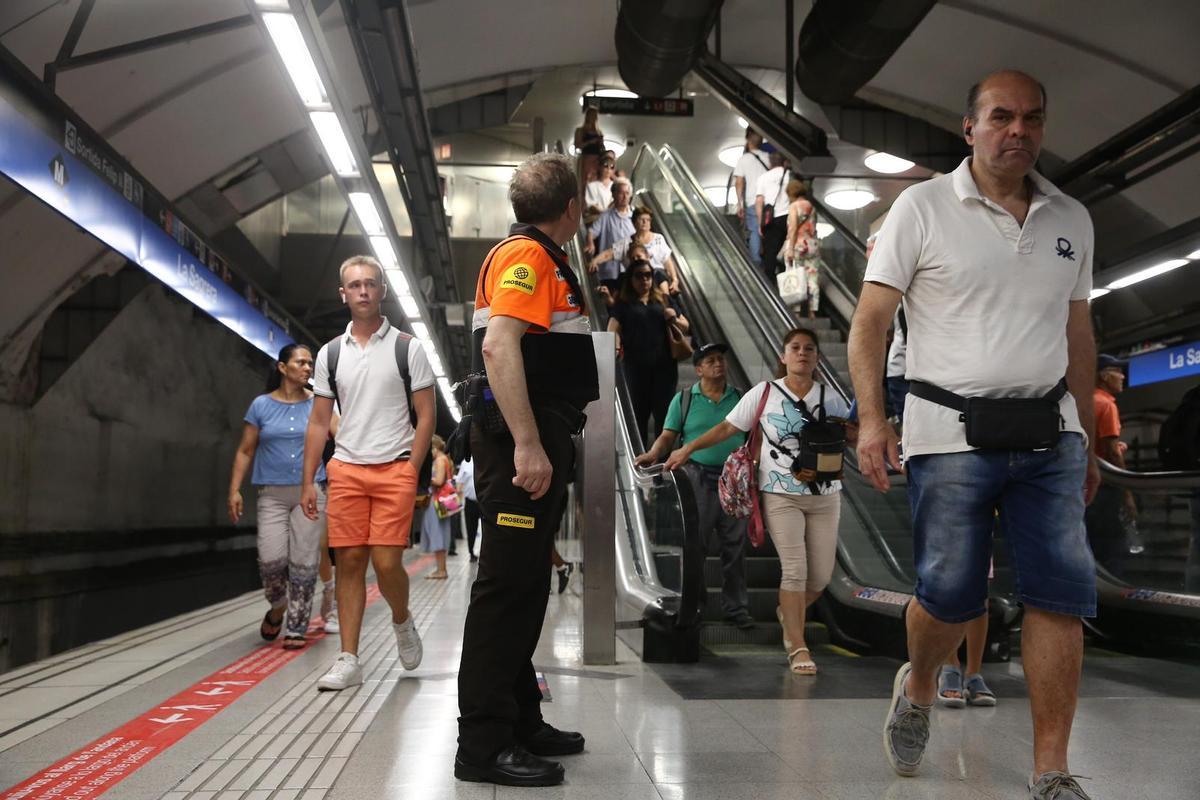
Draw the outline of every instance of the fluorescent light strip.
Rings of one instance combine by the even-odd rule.
[[[378,259],[386,271],[398,271],[400,267],[398,260],[390,240],[385,236],[371,236],[367,238]]]
[[[430,339],[428,327],[423,322],[419,321],[412,321],[411,325],[414,335],[419,339],[424,340],[428,340]]]
[[[1188,254],[1185,258],[1191,260],[1200,260],[1200,249],[1198,249]]]
[[[347,195],[365,234],[369,236],[385,236],[384,226],[371,195],[366,192],[351,192]]]
[[[262,16],[264,24],[304,105],[309,108],[327,107],[329,102],[327,93],[295,19],[290,13],[264,13]]]
[[[1174,270],[1189,263],[1187,259],[1178,258],[1166,261],[1152,267],[1138,271],[1108,284],[1107,289],[1120,289]]]
[[[1108,294],[1113,290],[1106,288],[1094,288],[1089,295],[1088,300],[1093,300]]]
[[[406,317],[411,321],[420,318],[420,311],[415,299],[411,295],[399,296],[401,308]]]
[[[335,112],[329,111],[311,111],[309,116],[333,168],[339,176],[355,176],[359,174],[355,157]]]
[[[385,268],[385,273],[391,286],[393,292],[396,296],[401,298],[411,296],[409,284],[405,275],[399,268]]]

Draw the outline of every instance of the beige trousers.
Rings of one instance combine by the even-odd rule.
[[[840,492],[827,495],[803,495],[763,492],[762,497],[766,526],[780,558],[782,574],[780,588],[786,591],[803,592],[820,592],[827,586],[831,578],[835,560],[841,502]]]

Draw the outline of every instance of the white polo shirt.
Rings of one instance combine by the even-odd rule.
[[[346,463],[365,465],[387,463],[406,455],[411,449],[415,436],[404,384],[396,359],[395,350],[398,332],[385,318],[379,329],[371,335],[365,348],[361,348],[351,333],[351,322],[342,336],[336,375],[341,414],[335,445],[334,458]],[[414,393],[434,385],[435,377],[420,342],[414,339],[409,342],[408,359],[411,388]],[[315,361],[313,392],[321,397],[334,398],[329,379],[328,344],[320,349]]]
[[[774,205],[774,215],[776,219],[784,219],[787,215],[789,202],[786,189],[791,177],[790,171],[781,166],[770,169],[758,178],[756,194],[764,197],[764,211],[768,205]]]
[[[1094,241],[1093,225],[1084,207],[1034,171],[1029,174],[1035,189],[1024,226],[997,204],[981,195],[972,177],[969,157],[953,172],[908,188],[896,200],[883,225],[864,278],[903,291],[908,329],[905,377],[934,384],[965,397],[1032,397],[1046,394],[1066,373],[1068,359],[1066,331],[1069,301],[1086,300],[1091,290]],[[904,455],[969,451],[959,412],[910,395],[905,401]],[[1069,393],[1059,402],[1066,430],[1082,433],[1075,402]]]
[[[745,178],[743,200],[746,206],[752,208],[754,207],[758,178],[769,169],[768,155],[763,150],[751,150],[743,153],[738,160],[733,171],[733,176]]]

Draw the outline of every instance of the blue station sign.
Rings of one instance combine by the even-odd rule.
[[[7,58],[0,65],[0,171],[37,198],[149,273],[273,359],[283,346],[292,342],[287,317],[231,271],[228,263],[185,225],[166,201],[153,190],[87,126],[60,104],[47,102]]]
[[[1155,351],[1136,356],[1130,360],[1128,371],[1129,383],[1130,387],[1193,376],[1200,376],[1200,340],[1192,343]]]

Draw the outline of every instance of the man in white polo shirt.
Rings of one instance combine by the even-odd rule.
[[[337,601],[339,609],[341,652],[331,669],[317,683],[318,689],[336,691],[363,682],[357,654],[365,603],[365,579],[368,562],[374,565],[381,594],[389,604],[400,660],[406,670],[416,669],[422,658],[422,645],[408,605],[409,581],[402,559],[408,545],[419,469],[429,451],[435,419],[434,374],[418,341],[394,328],[380,312],[387,285],[379,262],[367,256],[353,256],[340,266],[340,295],[352,314],[345,333],[321,348],[316,359],[313,384],[315,399],[306,434],[302,506],[309,517],[315,514],[315,490],[311,481],[327,438],[334,401],[338,402],[340,417],[335,453],[328,465],[327,513],[329,546],[337,550]],[[399,360],[406,347],[407,387]],[[335,370],[330,369],[332,351],[337,351]]]
[[[906,189],[893,205],[868,265],[850,336],[850,364],[861,420],[858,451],[862,471],[880,491],[887,491],[886,464],[899,469],[896,435],[886,421],[882,394],[885,333],[903,296],[908,324],[906,377],[910,382],[903,427],[903,445],[913,523],[916,588],[906,613],[910,662],[898,671],[885,724],[885,754],[899,775],[914,775],[924,753],[939,666],[962,639],[965,623],[984,614],[994,518],[997,509],[1012,556],[1018,594],[1025,607],[1022,650],[1034,726],[1034,765],[1028,787],[1030,798],[1087,798],[1068,768],[1067,754],[1082,663],[1082,618],[1095,615],[1095,572],[1083,522],[1084,505],[1093,497],[1100,476],[1084,442],[1093,425],[1092,394],[1096,356],[1088,309],[1093,255],[1093,228],[1085,208],[1034,171],[1042,140],[1046,101],[1042,85],[1024,73],[1004,71],[989,76],[970,90],[962,129],[973,154],[952,173]]]

